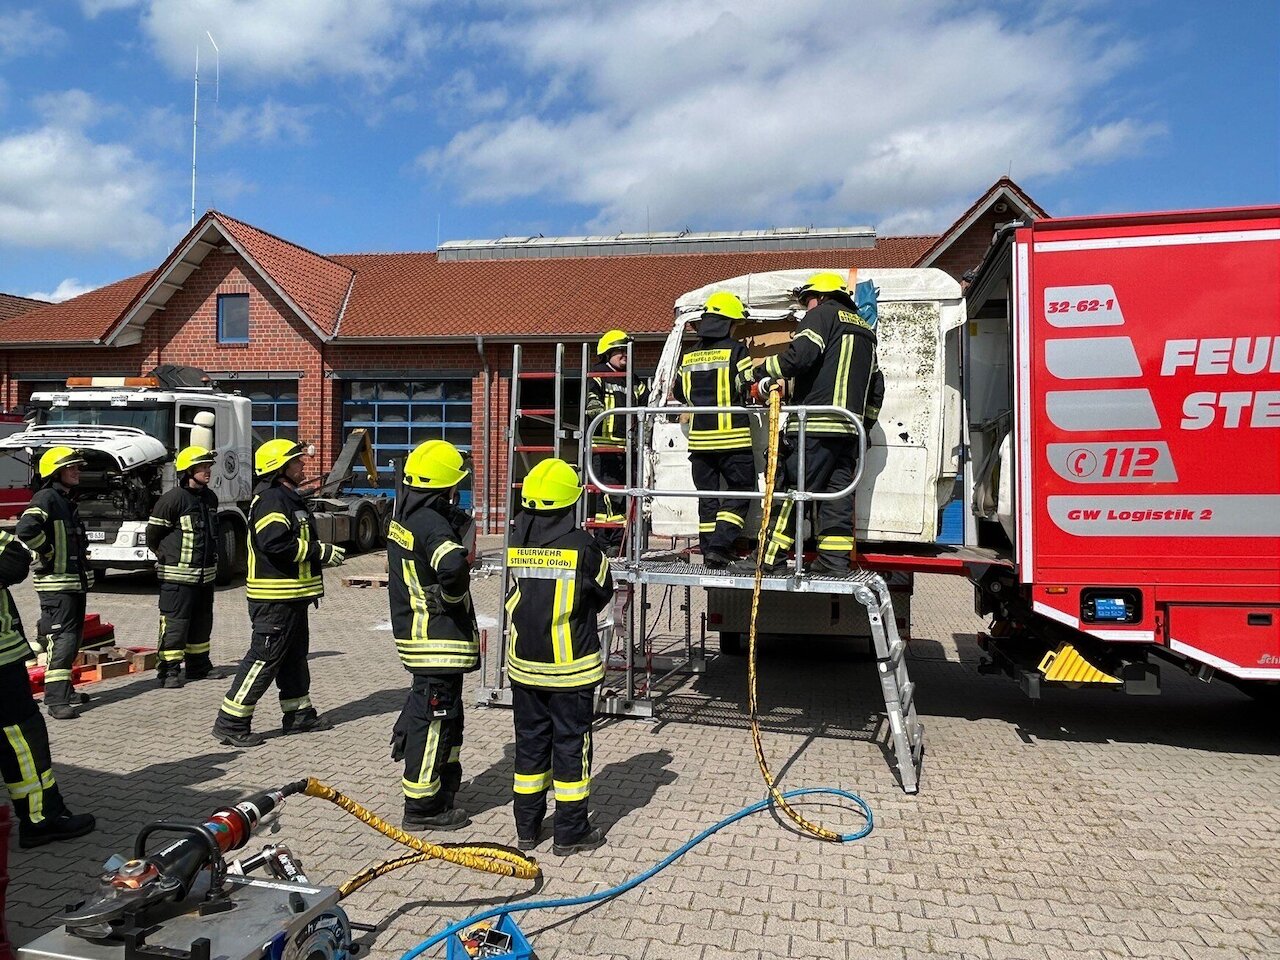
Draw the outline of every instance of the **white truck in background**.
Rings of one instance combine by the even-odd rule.
[[[68,379],[66,390],[37,391],[28,402],[32,420],[25,430],[0,439],[0,453],[25,457],[31,470],[44,450],[61,444],[81,450],[88,462],[82,473],[77,506],[89,540],[89,560],[94,569],[147,569],[155,563],[147,547],[145,531],[153,503],[176,482],[173,460],[178,450],[192,444],[215,449],[218,456],[211,473],[211,487],[219,501],[220,536],[218,582],[223,583],[244,572],[247,562],[247,516],[254,483],[252,454],[257,445],[253,434],[251,399],[209,387],[207,378],[191,368],[160,368],[147,377],[89,377]],[[392,502],[389,496],[358,496],[337,493],[360,456],[373,484],[377,475],[364,431],[353,431],[328,477],[310,496],[320,538],[361,552],[376,548],[382,541]]]

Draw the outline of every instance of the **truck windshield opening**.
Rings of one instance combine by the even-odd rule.
[[[37,412],[37,423],[44,425],[116,426],[137,428],[150,435],[165,441],[172,437],[172,410],[155,407],[142,407],[132,404],[128,406],[115,406],[105,403],[73,403],[63,406],[41,405]]]

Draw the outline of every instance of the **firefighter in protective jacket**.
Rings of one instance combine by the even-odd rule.
[[[467,475],[462,454],[446,440],[431,440],[415,448],[405,460],[403,483],[388,534],[389,599],[392,629],[400,659],[414,679],[392,737],[392,760],[403,760],[404,828],[451,830],[467,824],[468,814],[454,805],[462,777],[461,752],[463,733],[463,676],[479,667],[479,635],[471,598],[468,542],[473,537],[473,518],[454,504],[457,488]]]
[[[73,719],[79,716],[78,706],[86,699],[72,689],[73,663],[82,642],[87,592],[92,581],[87,558],[87,537],[72,494],[80,479],[80,468],[87,462],[80,453],[69,447],[56,446],[43,453],[37,466],[42,485],[18,520],[15,532],[36,558],[34,585],[39,597],[41,614],[37,630],[48,657],[45,679],[45,705],[50,716],[56,719]]]
[[[323,594],[322,566],[338,566],[346,559],[342,547],[319,542],[310,509],[297,489],[304,476],[303,458],[308,448],[297,442],[279,438],[265,442],[255,454],[255,473],[258,478],[250,508],[246,591],[252,628],[252,640],[220,708],[212,735],[224,744],[242,747],[258,746],[262,736],[251,731],[254,708],[274,680],[279,690],[284,733],[289,734],[331,729],[333,725],[318,715],[309,697],[310,675],[307,659],[309,647],[309,606],[317,605]]]
[[[753,377],[751,356],[745,344],[731,335],[734,322],[747,318],[741,299],[725,290],[710,294],[697,325],[698,343],[683,354],[672,391],[679,403],[696,406],[738,406],[747,402]],[[693,413],[688,443],[694,486],[700,491],[747,490],[756,488],[756,476],[749,417],[739,413]],[[706,566],[721,569],[733,561],[733,544],[744,526],[749,499],[728,497],[702,497],[698,499],[700,545]]]
[[[178,452],[175,462],[178,483],[155,502],[146,529],[147,544],[157,559],[160,616],[157,679],[162,687],[181,688],[185,661],[185,680],[196,681],[211,677],[210,642],[213,617],[219,541],[218,498],[208,487],[216,453],[200,446],[189,446]]]
[[[781,386],[783,379],[794,379],[792,402],[801,405],[832,405],[846,408],[860,420],[868,433],[878,417],[884,391],[883,375],[878,371],[876,332],[858,312],[851,294],[839,272],[816,272],[797,292],[797,300],[807,310],[792,341],[784,352],[770,357],[756,371],[755,391],[758,396]],[[857,459],[856,430],[848,421],[832,414],[814,414],[807,418],[805,445],[805,490],[811,492],[833,492],[844,488],[852,481]],[[816,524],[818,559],[813,569],[814,574],[841,576],[848,573],[854,544],[853,493],[838,499],[818,501]],[[786,566],[786,552],[794,546],[793,501],[783,501],[778,507],[762,561],[766,571],[777,572]],[[799,441],[790,443],[781,471],[786,489],[795,490],[799,476]],[[788,424],[788,433],[795,434],[799,426],[794,418]]]
[[[524,509],[513,524],[506,561],[514,583],[506,600],[510,626],[507,651],[508,678],[511,682],[516,743],[514,786],[514,810],[519,848],[529,850],[539,842],[548,788],[555,789],[554,850],[561,857],[604,844],[602,832],[589,826],[587,811],[591,777],[591,728],[595,690],[604,677],[604,662],[596,619],[614,595],[608,560],[594,539],[574,522],[574,507],[584,491],[575,470],[562,460],[552,458],[538,463],[525,478],[521,496]]]
[[[0,728],[0,769],[19,823],[19,846],[24,849],[59,840],[82,836],[94,830],[95,818],[88,814],[73,815],[63,801],[53,773],[47,727],[31,694],[26,662],[33,655],[9,589],[26,579],[31,565],[31,555],[19,541],[7,532],[0,531]]]
[[[589,376],[586,413],[588,421],[601,413],[618,408],[644,406],[647,401],[647,385],[634,377],[630,395],[627,390],[628,348],[633,341],[624,331],[615,329],[605,333],[597,342],[598,364]],[[592,470],[603,483],[612,487],[625,487],[627,483],[626,443],[631,421],[623,417],[607,417],[592,440]],[[617,525],[625,523],[625,498],[621,495],[599,493],[595,495],[594,516],[595,522]],[[596,528],[595,539],[610,556],[618,556],[623,540],[623,530],[620,525]]]

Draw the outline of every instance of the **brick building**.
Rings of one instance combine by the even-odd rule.
[[[997,223],[1045,213],[1008,178],[998,181],[947,232],[937,236],[877,237],[871,230],[777,230],[718,235],[649,235],[584,238],[522,238],[445,244],[435,253],[321,255],[216,211],[207,212],[157,268],[57,304],[0,296],[0,408],[20,411],[34,390],[61,385],[69,375],[139,375],[162,363],[195,365],[254,401],[254,427],[260,437],[300,437],[318,446],[317,473],[328,468],[350,428],[370,428],[380,468],[427,438],[443,437],[473,452],[472,498],[483,529],[497,529],[504,503],[506,407],[513,343],[525,344],[526,364],[550,362],[554,342],[567,342],[573,359],[604,330],[619,326],[637,337],[637,369],[651,368],[670,326],[673,301],[683,293],[721,278],[774,269],[937,266],[957,277],[979,263]]]

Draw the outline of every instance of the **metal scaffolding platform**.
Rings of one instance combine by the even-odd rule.
[[[588,453],[605,413],[588,422],[585,405],[589,367],[585,345],[582,352],[576,425],[563,422],[569,409],[563,345],[557,345],[553,371],[523,371],[519,345],[513,349],[511,411],[508,435],[509,517],[513,516],[519,484],[517,466],[531,467],[533,459],[559,454],[562,442],[574,449],[588,489],[626,498],[626,521],[621,555],[610,562],[616,588],[615,601],[599,629],[606,656],[606,678],[596,698],[597,713],[610,717],[655,718],[663,695],[661,685],[674,675],[706,671],[705,626],[695,642],[691,620],[691,594],[695,588],[754,590],[754,574],[694,565],[674,558],[674,552],[656,556],[649,551],[644,509],[653,496],[699,497],[699,491],[658,490],[647,485],[642,465],[623,487],[608,487],[594,473]],[[762,591],[851,597],[867,611],[890,734],[889,738],[904,791],[916,793],[923,750],[923,727],[916,714],[914,685],[908,674],[904,642],[898,631],[889,588],[881,574],[872,570],[851,571],[844,576],[816,575],[805,571],[803,555],[797,555],[795,569],[762,578]],[[667,600],[683,592],[684,629],[682,649],[655,652],[650,624],[650,590],[664,590]],[[480,705],[510,706],[511,692],[506,673],[507,617],[504,605],[498,644],[486,646],[482,659]],[[840,414],[855,425],[859,454],[854,479],[844,491],[814,492],[803,489],[775,493],[775,499],[805,503],[847,495],[857,486],[865,456],[865,435],[861,422],[843,407],[793,408],[803,439],[806,417],[815,412]],[[662,408],[613,408],[607,415],[637,420],[637,429],[628,431],[626,453],[629,473],[637,470],[636,450],[645,450],[650,418],[673,413],[723,412],[722,408],[669,406]],[[538,380],[552,384],[553,396],[538,407],[523,407],[522,384]],[[547,427],[551,443],[527,443],[520,427],[527,421]],[[796,509],[795,541],[802,542],[803,509]],[[504,542],[502,561],[504,584],[510,583]],[[742,497],[762,499],[760,491],[741,491]],[[627,394],[631,394],[631,363],[627,363]],[[579,519],[585,521],[585,502],[580,508]]]

